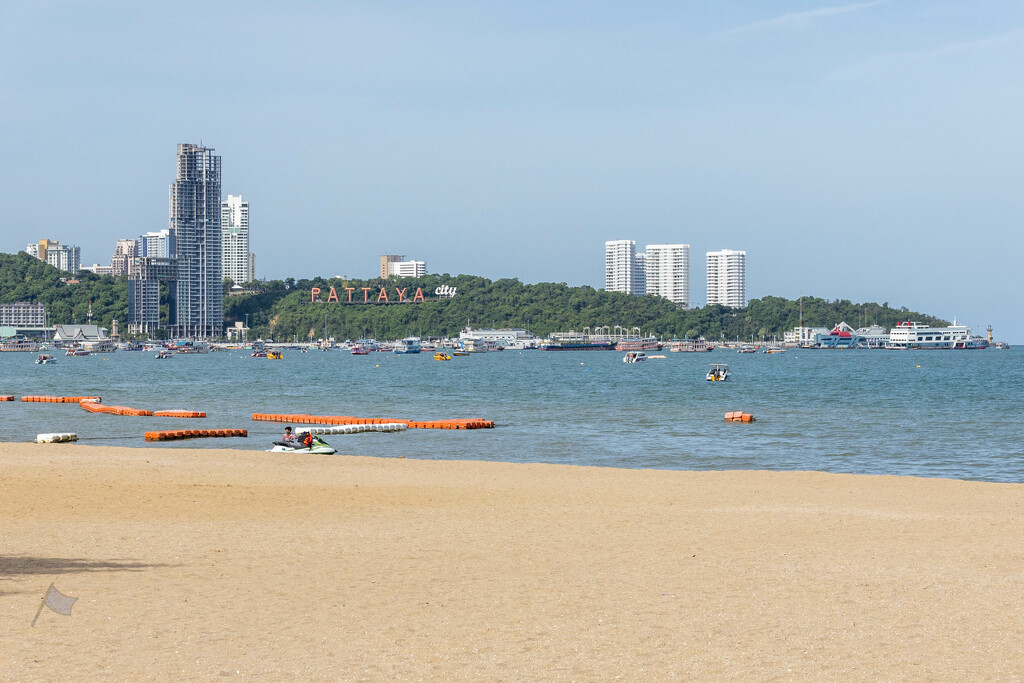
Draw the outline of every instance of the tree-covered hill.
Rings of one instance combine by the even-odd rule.
[[[326,326],[328,336],[338,339],[376,338],[393,339],[408,336],[455,336],[463,327],[524,327],[540,337],[553,332],[610,326],[635,327],[666,339],[703,336],[711,340],[779,338],[800,321],[800,302],[771,296],[752,300],[744,310],[713,306],[683,311],[667,300],[656,296],[636,296],[556,283],[525,284],[516,279],[489,280],[480,276],[433,274],[422,278],[357,280],[321,279],[254,282],[243,293],[224,297],[225,326],[248,320],[251,339],[271,337],[280,340],[322,338]],[[98,276],[85,271],[73,277],[24,253],[0,255],[0,303],[23,301],[46,303],[50,324],[85,324],[91,300],[94,322],[109,328],[116,317],[122,335],[127,327],[127,277]],[[843,320],[852,325],[877,324],[889,328],[900,320],[912,319],[928,323],[949,324],[932,316],[879,304],[802,298],[804,325],[830,327]],[[436,297],[434,291],[441,286],[456,287],[456,295],[449,299]],[[371,303],[347,303],[346,287],[353,288],[353,301],[362,302],[364,286]],[[376,303],[382,286],[387,291],[388,303]],[[424,293],[423,302],[411,302],[418,287]],[[396,289],[405,289],[404,303],[398,303]],[[327,301],[332,286],[340,301]],[[311,301],[311,288],[321,289],[316,301]]]
[[[23,252],[15,254],[0,254],[0,303],[31,302],[41,302],[46,305],[49,324],[86,324],[91,300],[93,323],[110,328],[112,319],[118,319],[121,332],[126,329],[128,298],[127,277],[98,276],[85,270],[73,276]]]
[[[332,280],[322,279],[255,283],[254,294],[225,298],[226,325],[247,318],[253,333],[281,340],[319,338],[325,333],[338,339],[374,338],[391,339],[406,336],[454,336],[467,325],[475,327],[524,327],[540,337],[556,331],[618,325],[667,338],[704,336],[709,339],[755,339],[779,337],[800,323],[800,302],[772,296],[751,300],[745,310],[714,306],[679,311],[669,300],[653,296],[640,297],[557,283],[524,284],[516,279],[489,280],[478,276],[444,274],[412,279]],[[830,327],[843,320],[854,326],[878,324],[889,328],[900,320],[912,319],[924,322],[947,324],[934,317],[882,304],[802,298],[804,325]],[[376,302],[381,287],[385,287],[390,303],[347,303],[346,287],[353,288],[354,302],[362,302],[366,286],[371,302]],[[418,287],[424,292],[425,302],[396,303],[395,288],[406,289],[405,298],[410,300]],[[449,300],[433,296],[439,286],[457,287],[457,295]],[[333,286],[340,301],[326,301]],[[311,288],[321,289],[316,301],[311,300]]]

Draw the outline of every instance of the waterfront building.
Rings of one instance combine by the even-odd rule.
[[[645,260],[644,253],[636,253],[636,244],[634,240],[614,240],[605,242],[606,276],[605,290],[611,292],[621,292],[639,295],[646,294]]]
[[[169,190],[169,229],[174,239],[178,274],[173,286],[171,332],[172,336],[183,338],[218,337],[223,331],[223,308],[221,220],[221,157],[214,154],[215,149],[193,144],[177,144],[176,177]]]
[[[401,262],[405,259],[405,255],[383,254],[380,257],[380,277],[384,279],[388,278],[392,273],[391,267],[393,263]]]
[[[690,308],[689,244],[664,244],[662,245],[647,245],[644,257],[644,268],[646,280],[646,293],[661,296],[684,308]]]
[[[784,342],[786,345],[799,346],[805,346],[814,345],[817,335],[828,335],[830,331],[829,328],[823,327],[797,327],[784,333]]]
[[[746,283],[745,279],[746,261],[746,251],[725,250],[707,252],[707,305],[717,304],[735,308],[742,308],[746,306]]]
[[[221,202],[222,265],[224,277],[232,279],[236,283],[252,281],[251,273],[249,243],[249,204],[239,195],[228,195],[226,200]]]
[[[0,304],[0,326],[7,326],[17,328],[23,328],[46,327],[46,308],[44,303],[17,302]]]
[[[878,349],[883,349],[889,341],[890,337],[888,330],[882,326],[876,325],[858,328],[856,331],[860,345],[865,348]]]

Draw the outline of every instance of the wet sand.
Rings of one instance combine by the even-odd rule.
[[[573,680],[1009,679],[1024,674],[1024,485],[812,473],[639,471],[565,466],[284,455],[247,451],[101,448],[76,445],[0,444],[0,680],[179,678]],[[34,629],[30,624],[51,581],[64,593],[79,598],[69,618],[44,609]]]

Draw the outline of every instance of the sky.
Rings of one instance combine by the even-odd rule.
[[[815,297],[884,302],[971,325],[977,334],[991,323],[997,339],[1024,343],[1024,295],[1020,274],[1024,248],[1024,2],[1006,0],[747,1],[275,2],[124,2],[41,0],[0,4],[0,252],[14,252],[43,237],[81,246],[83,264],[108,264],[116,241],[166,227],[177,143],[205,143],[223,157],[223,194],[242,194],[250,203],[250,238],[259,277],[375,276],[381,252],[425,261],[429,272],[604,287],[604,241],[631,238],[639,245],[685,242],[691,246],[691,297],[697,306],[706,301],[704,253],[725,248],[747,251],[747,296]]]

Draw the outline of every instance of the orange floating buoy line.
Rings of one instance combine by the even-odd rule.
[[[82,401],[101,402],[101,398],[97,396],[46,396],[28,395],[21,398],[22,402],[62,403],[81,403]],[[13,400],[13,396],[11,398],[5,400]]]
[[[145,441],[161,441],[194,438],[229,437],[247,437],[247,429],[199,429],[197,430],[173,430],[149,432],[145,432]]]
[[[476,418],[468,419],[451,419],[432,421],[417,421],[401,419],[365,418],[346,416],[319,416],[300,414],[268,414],[254,413],[251,418],[255,421],[289,422],[315,424],[345,425],[366,424],[382,424],[397,423],[404,424],[411,429],[477,429],[494,428],[494,421]]]
[[[727,412],[724,417],[725,421],[738,422],[755,422],[756,420],[752,414],[744,413],[741,411],[736,411],[732,412]]]
[[[206,418],[206,412],[179,410],[162,410],[160,411],[153,411],[152,415],[156,417],[192,418]]]
[[[15,397],[12,395],[0,395],[0,402],[4,402],[13,401]]]
[[[93,401],[83,401],[79,403],[80,407],[88,412],[134,416],[153,416],[153,411],[120,406],[106,405]]]

